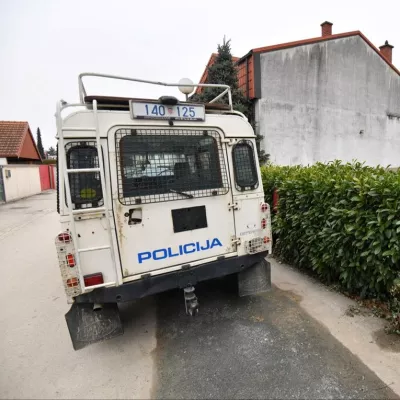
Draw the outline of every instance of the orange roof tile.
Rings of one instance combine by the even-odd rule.
[[[218,55],[217,53],[212,53],[204,71],[199,82],[200,83],[206,83],[208,75],[208,68],[214,64],[215,60]],[[235,63],[240,60],[240,59],[241,58],[232,56],[232,59],[234,63]],[[197,87],[196,89],[196,93],[201,93],[203,88],[201,87]]]
[[[32,135],[30,130],[28,122],[22,121],[0,121],[0,157],[20,157],[24,142],[28,134],[30,136],[29,141],[32,141],[35,150],[37,154],[37,159],[41,159]]]

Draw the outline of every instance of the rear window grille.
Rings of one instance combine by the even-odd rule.
[[[69,173],[69,181],[72,201],[74,209],[93,208],[100,207],[104,204],[101,183],[100,172],[81,172],[77,173]],[[66,146],[67,165],[68,169],[97,168],[99,167],[98,153],[97,151],[96,142],[86,142],[69,142]]]
[[[118,129],[115,136],[116,142],[118,185],[119,198],[122,204],[127,205],[181,200],[192,197],[196,198],[223,195],[229,193],[229,182],[219,134],[212,130],[156,129]]]
[[[235,185],[237,189],[241,191],[257,189],[258,185],[258,178],[253,145],[251,141],[243,140],[235,145],[232,150],[233,161],[234,167],[235,181]]]

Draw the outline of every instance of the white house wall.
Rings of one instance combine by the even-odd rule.
[[[30,196],[41,192],[40,174],[38,165],[7,165],[3,167],[3,176],[5,196],[7,202]]]
[[[256,102],[256,114],[257,128],[264,137],[263,145],[266,152],[274,163],[285,165],[298,164],[308,164],[336,159],[347,161],[354,159],[373,165],[377,164],[399,166],[400,158],[400,78],[360,36],[348,37],[324,42],[261,54],[260,59],[261,81],[261,99]]]

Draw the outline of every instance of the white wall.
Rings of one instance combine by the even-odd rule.
[[[3,167],[3,177],[6,203],[7,202],[30,196],[41,192],[40,174],[38,165],[8,165]],[[7,178],[7,171],[10,171],[11,176]]]
[[[325,162],[337,159],[348,161],[355,159],[365,162],[370,165],[385,165],[400,166],[400,76],[394,71],[359,36],[355,36],[261,54],[261,99],[256,102],[256,112],[259,132],[264,136],[263,146],[273,162],[281,165],[302,164],[310,164],[320,161]]]

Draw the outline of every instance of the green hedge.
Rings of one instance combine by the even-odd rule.
[[[356,162],[344,164],[338,161],[326,164],[319,163],[308,167],[281,167],[269,165],[262,168],[263,183],[267,201],[272,204],[272,191],[277,187],[279,195],[278,211],[273,217],[273,226],[275,242],[275,253],[286,261],[306,269],[311,269],[327,282],[338,282],[349,291],[362,296],[385,297],[399,284],[400,268],[400,173],[380,167],[372,168]]]
[[[55,164],[53,165],[57,164],[57,160],[51,159],[44,159],[43,161],[42,159],[42,164],[52,165]]]

